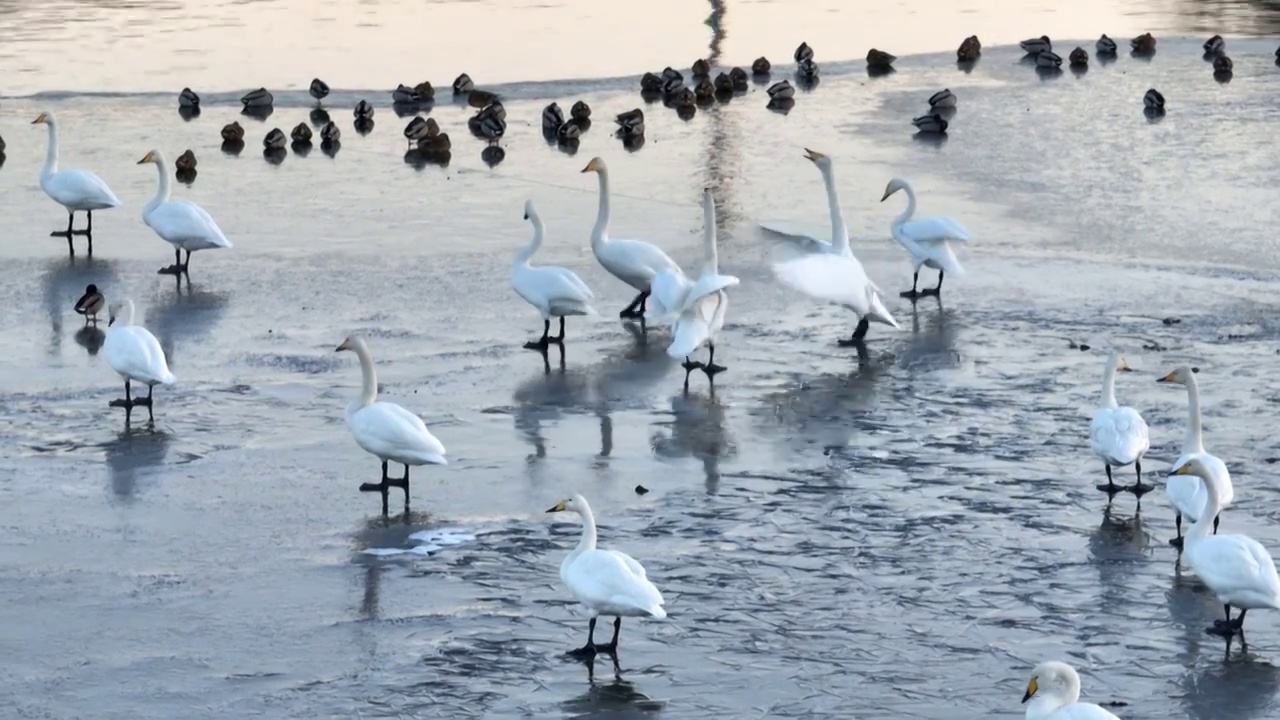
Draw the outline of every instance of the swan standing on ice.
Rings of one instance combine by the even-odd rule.
[[[170,200],[171,181],[165,156],[158,150],[151,150],[137,164],[154,163],[158,169],[159,185],[156,195],[143,209],[143,219],[161,238],[175,247],[175,265],[161,269],[159,273],[179,275],[188,273],[191,252],[205,249],[233,247],[211,216],[199,205],[185,200]],[[181,253],[186,250],[186,261],[182,260]]]
[[[900,297],[913,298],[929,295],[939,296],[945,272],[960,276],[964,272],[950,245],[952,241],[967,242],[971,239],[967,230],[955,219],[946,216],[912,219],[916,208],[916,197],[913,187],[906,180],[895,178],[887,184],[881,203],[900,190],[906,193],[908,200],[906,209],[891,222],[891,234],[911,254],[914,265],[913,286],[911,290],[900,293]],[[923,266],[938,270],[939,274],[937,286],[917,291],[919,270]]]
[[[1175,462],[1175,467],[1185,464],[1192,458],[1199,459],[1201,467],[1205,468],[1209,477],[1208,481],[1215,483],[1220,504],[1219,511],[1231,504],[1234,498],[1234,489],[1227,467],[1221,459],[1207,452],[1203,443],[1202,430],[1201,400],[1194,368],[1182,365],[1156,381],[1161,383],[1182,384],[1187,388],[1188,400],[1188,424],[1181,455]],[[1165,494],[1175,509],[1177,536],[1168,543],[1179,548],[1183,547],[1182,522],[1184,516],[1194,523],[1202,516],[1207,503],[1207,495],[1204,484],[1194,477],[1172,476],[1166,481]],[[1218,530],[1220,518],[1216,513],[1212,524],[1214,535]]]
[[[1098,489],[1113,495],[1122,489],[1113,483],[1112,468],[1135,465],[1136,484],[1128,489],[1139,496],[1155,488],[1141,484],[1141,459],[1150,447],[1148,426],[1139,413],[1131,407],[1118,405],[1115,394],[1115,375],[1117,371],[1130,372],[1131,368],[1119,353],[1113,352],[1109,355],[1103,377],[1101,406],[1094,415],[1090,428],[1091,450],[1104,462],[1108,483],[1097,485]]]
[[[594,312],[589,303],[595,297],[584,282],[571,270],[557,266],[531,266],[529,261],[541,246],[545,232],[545,227],[531,200],[526,202],[524,218],[532,223],[534,231],[532,240],[516,254],[512,267],[511,278],[512,287],[518,295],[540,312],[544,321],[544,332],[539,340],[525,343],[524,348],[545,350],[550,342],[562,344],[565,336],[565,317],[572,315],[587,315]],[[559,335],[554,337],[549,336],[551,317],[559,317]]]
[[[594,172],[598,174],[600,195],[598,217],[591,236],[592,250],[600,264],[613,275],[639,291],[634,300],[618,315],[622,318],[644,318],[647,299],[651,293],[651,286],[656,273],[665,270],[683,277],[683,272],[677,264],[659,248],[644,241],[629,239],[610,239],[607,234],[610,217],[610,193],[608,171],[603,159],[597,157],[592,159],[581,172]]]
[[[1075,669],[1063,662],[1050,661],[1041,663],[1034,668],[1022,700],[1027,706],[1025,716],[1026,720],[1121,720],[1117,716],[1095,704],[1079,702],[1081,684],[1079,676]]]
[[[112,304],[109,310],[108,328],[101,351],[109,366],[125,380],[125,398],[111,401],[109,406],[126,408],[126,420],[130,415],[133,407],[146,406],[150,420],[154,421],[152,392],[155,385],[172,385],[177,379],[169,370],[164,353],[156,337],[144,327],[133,324],[135,308],[132,299],[126,299],[119,303]],[[144,383],[148,386],[147,398],[132,397],[130,383],[134,381]]]
[[[782,283],[814,299],[844,306],[856,313],[860,319],[850,339],[839,339],[838,344],[842,346],[862,346],[871,321],[879,322],[895,328],[900,327],[882,303],[882,291],[870,280],[861,264],[853,254],[849,245],[849,235],[840,206],[834,179],[832,160],[826,155],[807,149],[804,156],[814,163],[821,173],[825,183],[832,226],[831,242],[814,242],[818,251],[793,259],[777,263],[773,267],[775,274]]]
[[[560,575],[565,584],[589,613],[589,635],[587,644],[569,654],[584,657],[593,657],[597,652],[616,653],[622,617],[644,617],[665,618],[664,600],[660,592],[647,577],[643,565],[620,551],[598,549],[596,525],[590,506],[581,495],[575,494],[572,498],[561,501],[547,511],[551,513],[569,511],[578,513],[582,521],[582,536],[576,548],[561,562]],[[607,645],[594,644],[594,632],[599,615],[615,616],[613,637]]]
[[[380,492],[382,497],[383,515],[388,513],[388,495],[391,487],[398,487],[404,490],[405,512],[409,510],[410,495],[409,482],[409,467],[430,464],[447,465],[445,446],[427,429],[421,418],[397,404],[377,401],[377,382],[373,359],[362,338],[349,336],[336,348],[335,352],[352,351],[358,356],[361,367],[363,384],[361,395],[349,404],[346,410],[347,425],[358,445],[367,452],[378,457],[382,462],[382,478],[379,484],[365,483],[359,487],[361,492]],[[387,465],[390,460],[405,465],[403,478],[389,478]]]
[[[1280,609],[1280,581],[1272,556],[1260,543],[1248,536],[1237,534],[1209,535],[1210,516],[1216,518],[1221,506],[1218,494],[1218,485],[1212,478],[1213,471],[1199,456],[1193,456],[1171,470],[1170,476],[1193,476],[1200,479],[1207,497],[1205,510],[1190,528],[1184,540],[1184,554],[1196,574],[1224,605],[1226,621],[1216,621],[1207,632],[1229,638],[1239,632],[1243,638],[1243,621],[1248,609]],[[1230,617],[1233,606],[1242,610],[1237,618]]]
[[[703,196],[705,262],[697,278],[692,284],[666,271],[660,272],[654,282],[654,297],[664,306],[671,304],[670,310],[679,313],[673,324],[673,339],[666,352],[672,358],[684,358],[683,366],[686,371],[685,383],[687,388],[689,374],[695,369],[702,369],[710,381],[726,367],[714,363],[714,338],[723,325],[729,299],[724,289],[739,285],[739,278],[719,274],[715,207],[712,190],[706,187]],[[689,356],[704,344],[709,348],[708,363],[692,362]],[[674,286],[679,289],[669,293],[665,288]]]
[[[83,235],[87,237],[88,254],[92,254],[92,211],[119,207],[123,204],[98,176],[88,171],[76,169],[58,170],[59,140],[56,119],[52,112],[41,112],[32,124],[45,124],[48,129],[48,143],[46,159],[40,174],[40,185],[47,195],[66,208],[68,212],[68,226],[66,231],[51,231],[51,237],[66,237],[70,253],[74,255],[73,235]],[[87,227],[82,230],[74,230],[74,214],[78,211],[86,211]]]

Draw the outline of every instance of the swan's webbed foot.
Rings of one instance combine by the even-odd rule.
[[[1154,485],[1145,485],[1139,481],[1132,486],[1125,488],[1128,491],[1139,497],[1155,489]]]
[[[1205,632],[1209,634],[1229,639],[1238,633],[1243,636],[1242,627],[1233,621],[1229,624],[1220,620],[1215,622],[1212,627],[1205,628]]]
[[[610,655],[616,655],[617,647],[616,639],[612,642],[604,644],[595,644],[593,649],[595,653],[598,653]]]
[[[78,230],[72,230],[69,234],[76,236],[90,236],[92,233],[92,231],[87,229],[82,229]]]
[[[68,239],[72,237],[74,231],[68,230],[64,231],[53,231],[50,233],[50,237],[58,237]]]
[[[864,347],[864,340],[869,328],[869,319],[863,318],[858,322],[852,335],[848,340],[842,339],[838,340],[837,344],[842,347],[856,347],[860,348]]]
[[[898,294],[902,298],[913,299],[917,299],[923,295],[927,294],[927,290],[923,292],[913,289],[911,290],[903,291]]]
[[[932,296],[940,296],[940,289],[938,286],[933,288],[927,288],[919,291],[918,295],[919,297]]]
[[[545,336],[537,341],[531,341],[527,342],[523,345],[524,349],[536,350],[545,352],[553,340]]]
[[[133,407],[133,401],[129,399],[120,398],[122,399],[116,399],[109,402],[109,407],[120,407],[130,409]]]
[[[597,653],[597,646],[590,643],[582,647],[565,652],[565,656],[579,659],[593,659]]]
[[[643,313],[632,307],[629,307],[619,312],[619,317],[623,319],[638,319],[643,317]]]
[[[1169,545],[1176,548],[1180,550],[1184,547],[1184,541],[1183,537],[1179,536],[1171,539],[1168,542]]]
[[[189,275],[187,264],[184,263],[167,266],[158,270],[156,274],[177,275]]]
[[[1123,488],[1109,481],[1108,483],[1102,484],[1098,484],[1095,486],[1097,490],[1105,492],[1110,496],[1113,496],[1125,488]]]
[[[712,362],[705,365],[702,368],[705,374],[710,378],[719,373],[728,369],[724,366],[719,365]]]
[[[703,363],[699,361],[693,361],[687,358],[682,364],[682,366],[686,371],[687,375],[696,369],[706,369]]]

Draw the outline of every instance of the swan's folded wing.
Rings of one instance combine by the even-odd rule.
[[[573,285],[586,299],[594,299],[594,294],[581,278],[575,273],[567,268],[559,267],[553,268],[564,277],[566,281]]]
[[[1091,425],[1091,442],[1095,453],[1113,460],[1119,464],[1127,465],[1133,462],[1149,449],[1149,432],[1146,423],[1136,411],[1128,407],[1100,410],[1095,416]]]
[[[593,298],[591,291],[573,272],[565,268],[554,266],[538,266],[525,271],[534,294],[546,299],[554,305],[556,300],[575,302],[585,305]]]
[[[869,290],[878,290],[869,280],[859,261],[851,256],[841,256],[829,254],[813,254],[778,263],[773,266],[775,276],[784,284],[812,298],[849,307],[861,314],[865,314],[869,308]]]
[[[80,169],[67,169],[54,174],[50,181],[52,193],[61,202],[94,201],[120,208],[123,204],[104,181],[94,173]]]
[[[1060,708],[1050,716],[1055,720],[1121,720],[1118,716],[1093,703],[1083,703],[1077,702]]]
[[[376,402],[354,413],[350,419],[352,431],[362,445],[376,454],[395,455],[409,454],[437,464],[447,464],[445,447],[429,430],[420,417],[397,404],[386,402]]]
[[[663,250],[652,244],[644,241],[631,239],[610,239],[608,243],[611,252],[623,258],[626,263],[638,267],[642,267],[655,274],[664,270],[684,274],[677,263],[668,256]]]
[[[618,551],[597,549],[584,552],[572,564],[568,570],[575,592],[598,603],[620,603],[661,616],[666,616],[661,607],[664,601],[658,589],[648,580],[643,568],[637,561]]]
[[[187,201],[170,201],[161,204],[144,217],[145,222],[169,242],[188,241],[204,241],[217,246],[228,248],[233,247],[211,216],[200,206]]]
[[[921,218],[909,221],[902,225],[900,231],[920,244],[948,241],[968,242],[971,238],[967,230],[957,221],[949,217],[941,216],[939,217]]]
[[[1266,550],[1252,538],[1240,535],[1213,535],[1201,540],[1198,547],[1192,551],[1197,574],[1212,588],[1237,589],[1257,587],[1268,574],[1266,568],[1274,568],[1274,564]]]

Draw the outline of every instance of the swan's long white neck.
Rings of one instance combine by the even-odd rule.
[[[839,197],[836,187],[833,167],[820,167],[824,180],[827,192],[832,229],[832,236],[831,243],[833,248],[843,253],[849,250],[848,230],[841,210]]]
[[[1116,358],[1112,357],[1105,371],[1102,386],[1102,407],[1113,409],[1119,407],[1115,395]]]
[[[916,196],[913,189],[909,183],[903,182],[902,189],[906,194],[908,201],[905,210],[892,221],[892,227],[898,227],[904,224],[912,218],[916,209]]]
[[[123,300],[120,314],[116,319],[115,324],[122,326],[129,326],[133,324],[135,312],[135,307],[132,299],[128,298]]]
[[[596,171],[599,183],[599,207],[597,220],[592,232],[592,247],[596,249],[608,242],[607,233],[610,217],[610,189],[607,169],[601,168]]]
[[[156,165],[159,176],[159,186],[156,194],[150,202],[144,207],[144,215],[149,213],[157,207],[170,199],[171,193],[171,182],[168,171],[166,160],[162,154],[155,153],[153,162]]]
[[[529,260],[537,251],[540,247],[544,238],[545,228],[544,224],[536,213],[529,213],[529,219],[532,224],[534,232],[531,241],[516,254],[514,262],[514,266],[527,265]]]
[[[703,203],[704,223],[704,247],[706,260],[703,269],[703,274],[718,274],[718,243],[714,202],[712,195],[709,191],[704,197]]]
[[[373,404],[377,398],[377,384],[376,373],[373,359],[366,345],[362,341],[355,343],[354,350],[359,359],[362,373],[362,394],[352,405],[351,409],[358,409]]]
[[[41,177],[45,178],[54,174],[58,171],[59,147],[58,135],[56,125],[54,121],[46,119],[45,124],[47,125],[48,137],[48,143],[45,163],[41,172]]]
[[[1206,503],[1203,511],[1198,520],[1194,522],[1186,534],[1185,539],[1186,548],[1189,549],[1193,543],[1209,536],[1214,521],[1221,511],[1221,501],[1217,484],[1208,477],[1198,476],[1206,491]]]
[[[580,506],[578,511],[582,521],[583,528],[580,541],[571,555],[576,556],[588,550],[592,550],[596,548],[597,540],[597,532],[593,512],[584,500],[577,503]]]
[[[1201,453],[1205,452],[1202,435],[1201,402],[1198,384],[1192,373],[1186,383],[1188,396],[1189,412],[1188,427],[1184,441],[1183,454]]]

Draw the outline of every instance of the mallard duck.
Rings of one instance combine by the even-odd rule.
[[[492,145],[483,149],[481,153],[481,158],[484,163],[490,167],[494,167],[505,159],[505,150],[497,145]]]
[[[1019,43],[1021,49],[1027,54],[1033,56],[1045,51],[1050,51],[1052,48],[1049,36],[1040,36],[1042,37],[1024,40]]]
[[[243,141],[245,133],[243,127],[237,122],[233,122],[224,126],[221,131],[221,136],[223,140],[228,142]]]
[[[6,145],[5,141],[4,141],[2,136],[0,136],[0,155],[3,155]]]
[[[436,120],[433,118],[428,117],[426,121],[426,138],[432,138],[441,135],[441,130]]]
[[[544,108],[542,115],[542,126],[545,133],[553,134],[557,132],[561,126],[565,123],[565,118],[561,109],[557,103],[553,102]]]
[[[684,88],[683,78],[678,74],[664,78],[662,90],[665,95],[670,96],[677,94]]]
[[[419,116],[412,119],[406,126],[403,133],[407,140],[412,144],[426,137],[428,124],[426,119]]]
[[[1146,109],[1164,111],[1165,103],[1165,98],[1160,92],[1153,88],[1145,93],[1143,100]]]
[[[1118,52],[1118,47],[1116,43],[1104,33],[1095,43],[1095,50],[1098,55],[1114,55]]]
[[[392,91],[393,104],[416,104],[420,99],[416,92],[413,88],[403,84],[399,84],[397,88]]]
[[[1155,52],[1157,41],[1150,32],[1139,35],[1131,40],[1131,46],[1133,51],[1141,53]]]
[[[621,113],[616,116],[615,121],[619,127],[617,132],[620,137],[632,137],[644,134],[645,126],[644,113],[639,107],[632,110]]]
[[[729,73],[729,77],[732,82],[733,90],[743,92],[747,90],[749,86],[748,81],[749,81],[747,72],[739,67],[733,67]]]
[[[663,85],[663,79],[657,74],[650,72],[646,72],[642,77],[640,83],[642,92],[656,92],[661,90]]]
[[[705,59],[699,58],[693,62],[691,69],[692,71],[692,75],[696,77],[704,77],[709,75],[711,70],[709,62]]]
[[[974,62],[981,56],[981,45],[976,35],[964,39],[957,50],[957,60],[961,62]]]
[[[562,142],[567,142],[577,140],[581,134],[581,128],[578,123],[571,121],[558,126],[556,134],[558,140]]]
[[[188,87],[184,87],[180,93],[179,100],[179,108],[198,108],[200,105],[200,99],[198,95]]]
[[[353,112],[355,118],[360,119],[369,119],[373,117],[375,110],[373,106],[364,99],[358,101]]]
[[[1060,68],[1062,61],[1061,57],[1050,50],[1046,50],[1039,53],[1035,56],[1035,63],[1037,68],[1048,68],[1053,69]]]
[[[414,86],[414,92],[418,95],[420,102],[430,102],[434,100],[435,93],[435,89],[429,81],[424,81]]]
[[[794,52],[793,57],[798,64],[808,60],[812,60],[814,54],[812,49],[806,42],[802,42]]]
[[[276,150],[284,148],[287,142],[287,138],[283,131],[278,128],[273,128],[265,137],[263,143],[266,150]]]
[[[771,71],[771,63],[763,55],[755,60],[752,65],[752,73],[756,75],[768,75]]]
[[[506,130],[505,111],[501,103],[496,101],[483,109],[467,122],[470,130],[476,135],[487,140],[491,143],[495,142],[503,136]]]
[[[930,96],[928,101],[929,106],[934,109],[944,109],[955,108],[957,104],[957,97],[948,89],[944,89]]]
[[[476,89],[471,91],[468,96],[468,104],[472,107],[479,108],[483,108],[493,103],[499,99],[497,94],[489,91],[480,90]]]
[[[580,121],[588,120],[591,115],[591,109],[589,105],[583,101],[576,101],[572,107],[570,114],[572,119]]]
[[[686,87],[680,90],[672,99],[671,105],[678,110],[682,109],[687,110],[695,109],[698,102],[698,97],[693,90]]]
[[[272,94],[264,88],[259,88],[244,95],[241,99],[242,104],[245,109],[255,108],[259,109],[271,107],[273,106],[274,99]]]
[[[320,130],[320,136],[322,140],[322,144],[330,144],[340,141],[341,133],[339,126],[335,123],[329,120]]]
[[[180,171],[184,171],[189,172],[195,170],[197,166],[197,158],[192,150],[188,149],[175,159],[175,168]]]
[[[1214,58],[1213,63],[1214,72],[1217,74],[1229,74],[1233,72],[1233,62],[1230,57],[1224,54],[1221,54]]]
[[[867,66],[875,68],[889,68],[897,58],[892,54],[873,48],[867,52],[866,60]]]
[[[506,113],[504,104],[500,100],[495,100],[481,109],[484,114],[491,115],[505,121]]]
[[[301,123],[292,129],[290,134],[291,140],[296,143],[310,143],[313,136],[312,130],[306,123]]]
[[[453,94],[457,95],[471,92],[474,88],[474,81],[465,73],[461,73],[455,80],[452,85]]]
[[[448,153],[451,149],[451,142],[447,133],[439,133],[439,134],[418,140],[418,149],[424,152],[436,154]]]
[[[798,65],[797,72],[800,77],[804,79],[812,79],[817,77],[819,72],[818,64],[811,60],[803,60]]]
[[[768,87],[767,92],[771,100],[784,100],[793,99],[795,92],[795,88],[788,80],[784,79]]]
[[[84,316],[86,325],[91,322],[96,324],[97,320],[97,315],[105,306],[105,299],[102,293],[98,289],[96,284],[88,284],[84,293],[75,304],[74,309],[76,313]]]
[[[1076,47],[1069,55],[1069,62],[1071,67],[1083,67],[1088,65],[1089,57],[1088,53],[1081,47]]]
[[[925,115],[914,118],[912,122],[919,132],[930,134],[945,134],[948,127],[947,121],[939,115],[935,113]]]
[[[734,86],[733,82],[728,74],[724,72],[720,72],[716,77],[714,81],[714,89],[717,94],[730,94],[734,91]]]
[[[1203,48],[1206,54],[1215,54],[1222,53],[1225,48],[1225,42],[1221,35],[1214,35],[1204,43]]]
[[[695,98],[696,102],[705,104],[714,101],[715,86],[708,78],[704,77],[699,80],[694,89]]]
[[[310,96],[317,100],[318,103],[330,94],[330,89],[328,85],[318,78],[314,78],[310,83],[309,92]]]

